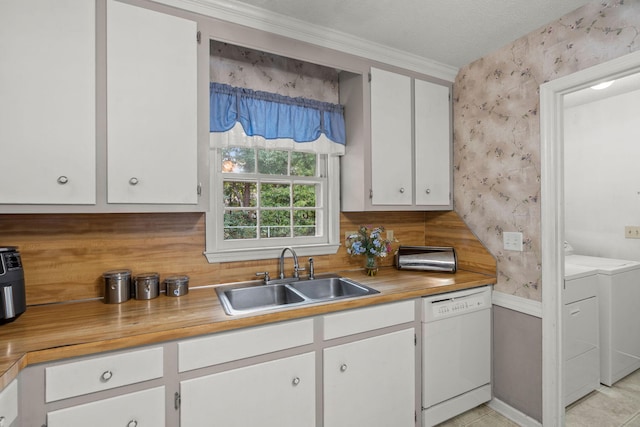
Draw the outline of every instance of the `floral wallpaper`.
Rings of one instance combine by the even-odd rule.
[[[210,81],[227,84],[234,86],[275,93],[285,96],[294,97],[300,97],[339,104],[339,83],[338,72],[334,69],[243,47],[216,41],[210,41]]]
[[[497,259],[498,280],[495,290],[539,301],[542,299],[541,272],[540,147],[539,86],[546,82],[632,52],[640,48],[640,0],[593,1],[561,18],[462,68],[454,84],[454,209]],[[502,231],[520,231],[524,237],[524,252],[503,251]]]

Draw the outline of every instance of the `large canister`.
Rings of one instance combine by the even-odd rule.
[[[144,273],[135,275],[133,283],[134,291],[134,296],[136,300],[146,300],[156,298],[159,294],[159,277],[158,273]]]
[[[104,302],[108,304],[116,304],[124,302],[130,299],[131,295],[131,271],[126,269],[120,270],[113,270],[103,273],[104,285]]]

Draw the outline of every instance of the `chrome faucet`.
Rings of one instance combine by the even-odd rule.
[[[291,252],[294,262],[294,266],[293,279],[299,279],[299,271],[304,271],[304,269],[299,266],[298,258],[296,252],[290,247],[285,247],[282,251],[280,256],[279,263],[279,276],[280,280],[285,279],[284,260],[285,254],[287,250]]]

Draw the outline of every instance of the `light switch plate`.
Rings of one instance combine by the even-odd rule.
[[[505,250],[518,251],[523,251],[523,234],[519,232],[503,232],[503,242]]]
[[[640,239],[640,226],[625,226],[625,238],[632,239]]]

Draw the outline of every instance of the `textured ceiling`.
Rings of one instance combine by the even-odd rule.
[[[586,4],[589,0],[321,0],[229,0],[228,3],[243,3],[354,36],[358,38],[386,46],[457,68],[461,67]]]

